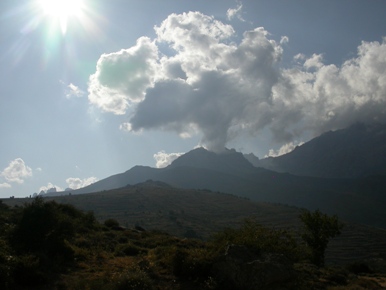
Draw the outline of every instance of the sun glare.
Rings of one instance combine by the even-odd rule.
[[[39,4],[44,14],[45,15],[51,17],[55,20],[59,21],[62,33],[65,34],[67,29],[68,22],[71,17],[75,17],[80,18],[84,9],[84,5],[82,0],[39,0]]]

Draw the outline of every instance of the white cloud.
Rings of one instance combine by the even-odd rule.
[[[71,83],[67,86],[66,95],[67,98],[76,97],[81,97],[85,95],[85,92],[83,91],[77,86]]]
[[[32,175],[32,169],[25,164],[22,158],[16,158],[15,160],[11,161],[7,167],[0,173],[0,176],[4,177],[8,182],[23,183],[25,178],[33,176]]]
[[[278,139],[289,126],[296,127],[297,133],[290,134],[289,140],[305,130],[311,131],[316,135],[325,131],[346,127],[356,122],[371,122],[375,121],[386,122],[386,43],[384,38],[383,42],[363,42],[358,48],[358,53],[356,57],[346,61],[340,66],[332,64],[325,65],[321,56],[313,54],[309,59],[299,57],[297,61],[303,61],[303,66],[282,70],[282,81],[273,88],[274,100],[273,104],[274,108],[279,109],[276,120],[270,124]]]
[[[243,5],[239,2],[236,8],[232,9],[231,8],[227,10],[227,16],[228,20],[231,20],[236,17],[241,21],[245,22],[241,15]]]
[[[294,150],[297,146],[300,146],[305,143],[303,142],[299,142],[298,144],[295,140],[295,142],[290,142],[281,146],[278,150],[270,149],[269,152],[265,157],[275,157],[283,155],[288,153]]]
[[[285,44],[289,42],[289,38],[286,36],[282,36],[280,42],[281,45]]]
[[[234,39],[235,32],[232,26],[223,23],[210,16],[197,12],[169,15],[155,30],[157,37],[153,41],[145,37],[139,38],[135,46],[115,53],[100,56],[95,74],[91,76],[88,90],[90,103],[115,114],[127,114],[129,121],[121,125],[122,130],[134,132],[153,129],[173,131],[181,136],[202,135],[201,144],[212,150],[222,150],[227,142],[247,132],[256,137],[264,129],[270,130],[275,141],[281,144],[292,142],[306,132],[316,135],[326,130],[342,128],[354,122],[386,121],[386,42],[363,42],[358,48],[358,55],[340,65],[324,64],[322,55],[316,53],[310,57],[300,53],[295,56],[295,66],[288,68],[279,68],[284,45],[289,40],[285,35],[278,42],[272,38],[268,31],[261,27],[244,32],[240,41],[236,43]],[[162,54],[163,49],[168,53]]]
[[[131,104],[143,100],[147,88],[153,85],[158,67],[157,61],[158,57],[158,49],[154,42],[145,36],[137,40],[136,46],[113,53],[107,54],[103,54],[98,61],[95,74],[91,75],[89,80],[88,97],[91,104],[95,105],[105,111],[120,115],[125,113]]]
[[[11,188],[11,185],[8,183],[0,183],[0,188]]]
[[[120,130],[124,131],[128,131],[128,132],[132,131],[132,128],[130,123],[122,123],[119,128],[120,128]]]
[[[45,186],[41,186],[39,189],[39,193],[43,191],[44,192],[46,193],[50,192],[63,191],[65,190],[59,186],[55,185],[50,182]]]
[[[169,165],[176,159],[185,153],[166,153],[166,152],[162,150],[155,154],[153,156],[156,162],[156,167],[159,168],[163,168]]]
[[[99,180],[95,177],[89,177],[84,179],[78,178],[68,178],[67,177],[66,182],[69,188],[73,189],[77,189],[82,188],[98,181]]]
[[[314,68],[319,69],[322,67],[323,67],[323,58],[321,54],[313,54],[311,58],[306,59],[306,60],[304,63],[304,68],[309,69],[310,69]]]

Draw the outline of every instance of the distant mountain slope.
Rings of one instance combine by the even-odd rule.
[[[379,174],[386,175],[386,124],[375,124],[369,125],[357,124],[345,129],[327,132],[296,148],[291,152],[281,156],[255,160],[254,165],[279,172],[288,172],[296,175],[335,178],[348,178],[363,177],[368,175]]]

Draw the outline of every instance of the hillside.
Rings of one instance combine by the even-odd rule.
[[[254,160],[253,164],[258,167],[261,167],[279,172],[286,172],[297,175],[333,178],[351,178],[364,177],[370,175],[386,175],[386,124],[374,124],[368,125],[360,124],[356,124],[348,128],[328,132],[302,145],[297,147],[291,152],[281,156],[262,159],[258,160]]]
[[[376,247],[375,235],[380,239],[384,236],[384,232],[348,224],[339,242],[331,245],[333,259],[343,258],[344,265],[317,266],[310,263],[309,248],[298,239],[299,235],[292,226],[292,216],[297,210],[280,206],[253,203],[230,195],[208,192],[180,191],[160,182],[149,182],[127,189],[95,194],[61,197],[52,200],[39,198],[35,199],[10,199],[0,202],[0,288],[6,290],[21,289],[62,290],[87,289],[100,290],[147,289],[151,290],[190,289],[234,290],[239,289],[382,289],[386,281],[384,269],[385,262],[383,254]],[[208,228],[208,221],[213,221],[210,227],[224,218],[228,220],[228,209],[232,210],[231,215],[238,214],[244,215],[244,207],[255,212],[254,217],[242,221],[232,220],[239,225],[235,228],[219,229],[211,233],[208,241],[170,235],[161,228],[164,218],[162,212],[169,210],[167,219],[179,227],[190,219],[190,234],[194,231],[191,227],[200,224],[202,228]],[[124,215],[139,214],[149,228],[145,229],[139,224],[125,228],[114,218],[121,213],[123,208],[129,209]],[[98,223],[93,213],[81,211],[64,200],[66,198],[73,202],[84,200],[82,204],[97,210],[97,214],[111,217]],[[279,225],[261,226],[260,221],[269,222],[276,219],[275,213],[280,213]],[[157,228],[152,229],[150,224],[155,222],[148,213],[159,214]],[[15,205],[19,203],[18,207],[9,207],[4,202]],[[344,258],[351,251],[357,255]],[[345,255],[343,244],[350,250]],[[361,234],[367,235],[365,244]],[[178,207],[179,212],[169,209]],[[352,262],[360,255],[361,260]],[[192,206],[192,202],[203,207]]]
[[[299,209],[276,204],[255,202],[232,195],[204,190],[195,190],[170,187],[163,183],[149,181],[144,183],[119,189],[89,194],[54,197],[50,198],[62,203],[68,203],[86,211],[93,211],[98,220],[103,221],[110,218],[118,220],[121,225],[129,228],[137,225],[149,230],[154,229],[162,230],[181,237],[191,237],[207,238],[215,232],[227,227],[238,227],[245,217],[255,217],[258,222],[268,227],[291,229],[297,231],[299,227]],[[376,258],[386,256],[386,230],[383,230],[354,223],[347,223],[341,236],[333,240],[327,254],[327,262],[332,263],[347,263],[359,260]],[[10,204],[23,201],[15,200],[7,200]]]

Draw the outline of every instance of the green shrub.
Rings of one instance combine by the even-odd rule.
[[[52,270],[53,266],[59,266],[69,262],[73,262],[73,252],[71,245],[75,238],[76,234],[80,231],[84,232],[93,229],[96,225],[95,219],[91,213],[86,214],[71,205],[59,204],[54,201],[44,202],[43,198],[38,197],[28,204],[15,211],[13,215],[15,225],[10,234],[10,243],[17,252],[22,255],[27,254],[33,254],[42,257],[46,257],[42,261],[41,266]]]
[[[16,281],[18,285],[32,287],[34,287],[45,284],[47,280],[47,276],[42,270],[40,264],[40,259],[33,255],[27,255],[18,257],[14,260],[15,265],[12,273],[14,281]]]
[[[106,220],[105,219],[104,225],[110,228],[117,227],[119,226],[119,222],[116,219],[110,218]]]
[[[173,258],[173,272],[176,276],[183,277],[188,279],[202,282],[206,280],[210,275],[210,270],[213,260],[213,256],[209,252],[207,248],[192,248],[190,249],[176,249]]]
[[[341,232],[343,225],[338,219],[337,215],[331,216],[322,213],[318,210],[311,212],[307,210],[303,210],[299,217],[303,224],[303,232],[301,236],[304,241],[309,248],[311,252],[311,262],[317,266],[324,266],[325,251],[330,239],[336,236],[341,234]]]
[[[252,219],[246,219],[241,227],[237,229],[228,228],[214,235],[210,240],[212,248],[216,251],[223,253],[229,244],[242,245],[247,246],[252,251],[257,253],[264,252],[276,253],[285,255],[289,259],[294,262],[298,261],[301,257],[301,250],[292,233],[282,230],[277,230],[264,227]]]
[[[146,250],[138,246],[131,243],[126,243],[128,244],[120,244],[116,247],[115,251],[115,255],[118,256],[136,256],[142,253],[145,253],[146,251]]]

